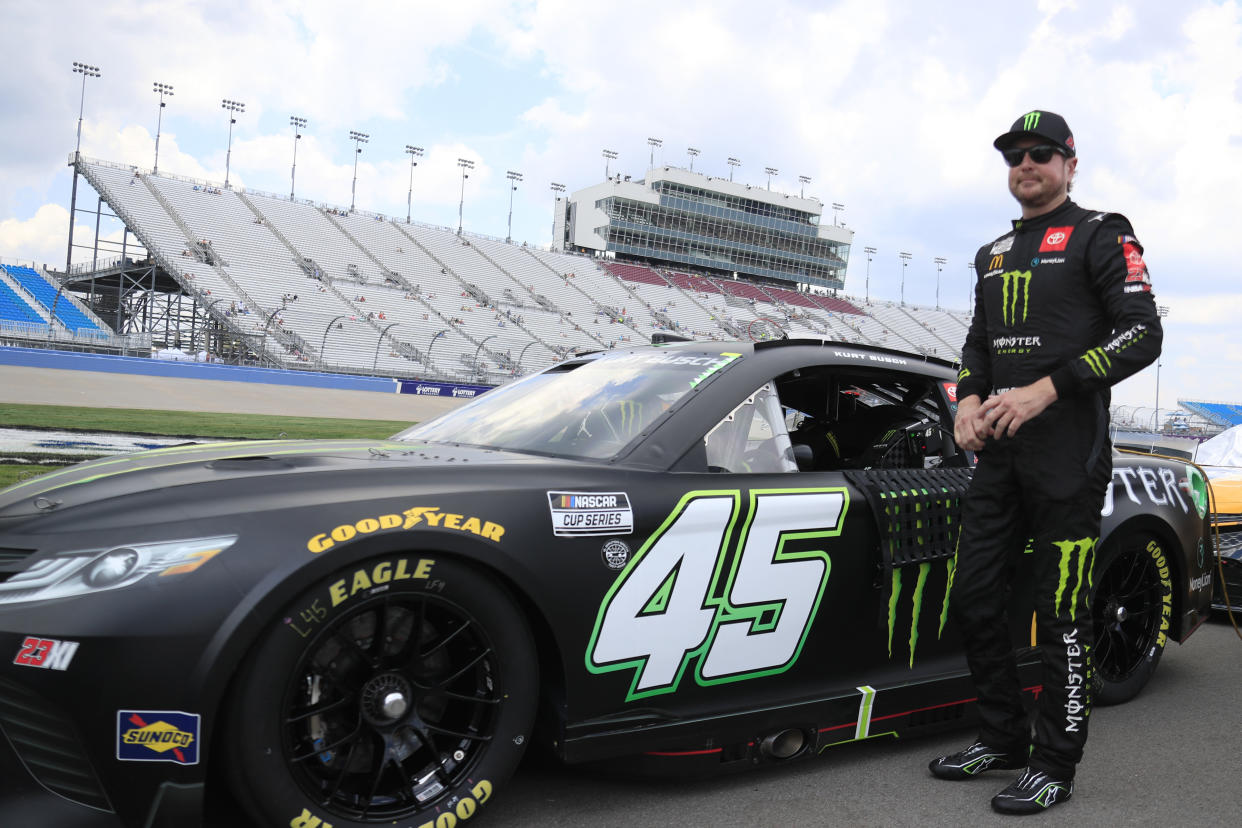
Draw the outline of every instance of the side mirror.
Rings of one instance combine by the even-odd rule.
[[[801,444],[793,444],[792,447],[793,456],[799,470],[804,471],[810,470],[813,464],[814,456],[813,450],[809,445]]]

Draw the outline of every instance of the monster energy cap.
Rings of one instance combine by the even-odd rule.
[[[995,139],[994,146],[999,150],[1005,150],[1022,138],[1040,138],[1045,139],[1064,149],[1071,158],[1077,154],[1073,136],[1064,118],[1058,114],[1045,111],[1033,110],[1019,117],[1008,132]]]

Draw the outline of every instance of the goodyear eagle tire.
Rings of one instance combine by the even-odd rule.
[[[227,722],[228,770],[235,794],[259,824],[319,828],[382,824],[418,827],[454,828],[474,816],[513,772],[529,738],[537,697],[536,657],[532,636],[509,594],[489,577],[458,561],[414,555],[389,555],[347,567],[309,589],[287,607],[256,646],[234,689]]]
[[[1130,700],[1138,694],[1153,674],[1164,650],[1172,617],[1172,582],[1168,559],[1161,544],[1147,534],[1134,534],[1122,540],[1102,571],[1095,572],[1092,610],[1095,644],[1093,659],[1093,694],[1095,702],[1102,705],[1118,704]]]

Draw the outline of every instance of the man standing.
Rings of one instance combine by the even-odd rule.
[[[1009,167],[1008,186],[1022,210],[1011,230],[976,253],[975,313],[966,338],[959,377],[955,436],[959,447],[979,452],[979,461],[963,509],[952,603],[977,691],[981,722],[978,740],[963,751],[931,761],[930,772],[943,779],[968,779],[985,770],[1026,768],[1019,778],[992,799],[993,808],[1004,813],[1035,813],[1069,799],[1086,738],[1090,704],[1092,629],[1090,606],[1091,574],[1104,494],[1111,477],[1111,446],[1108,436],[1109,387],[1155,361],[1163,337],[1140,244],[1123,215],[1082,209],[1068,198],[1078,161],[1072,133],[1062,116],[1038,109],[1022,116],[994,142]],[[1038,643],[1045,663],[1032,735],[1023,706],[1006,607],[1014,563],[1030,539]]]

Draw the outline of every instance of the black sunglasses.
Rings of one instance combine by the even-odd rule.
[[[1012,168],[1018,167],[1023,161],[1025,155],[1029,154],[1032,161],[1037,164],[1047,164],[1055,154],[1064,156],[1068,155],[1060,148],[1049,144],[1041,144],[1035,146],[1020,148],[1010,148],[1001,151],[1004,159],[1008,166]]]

